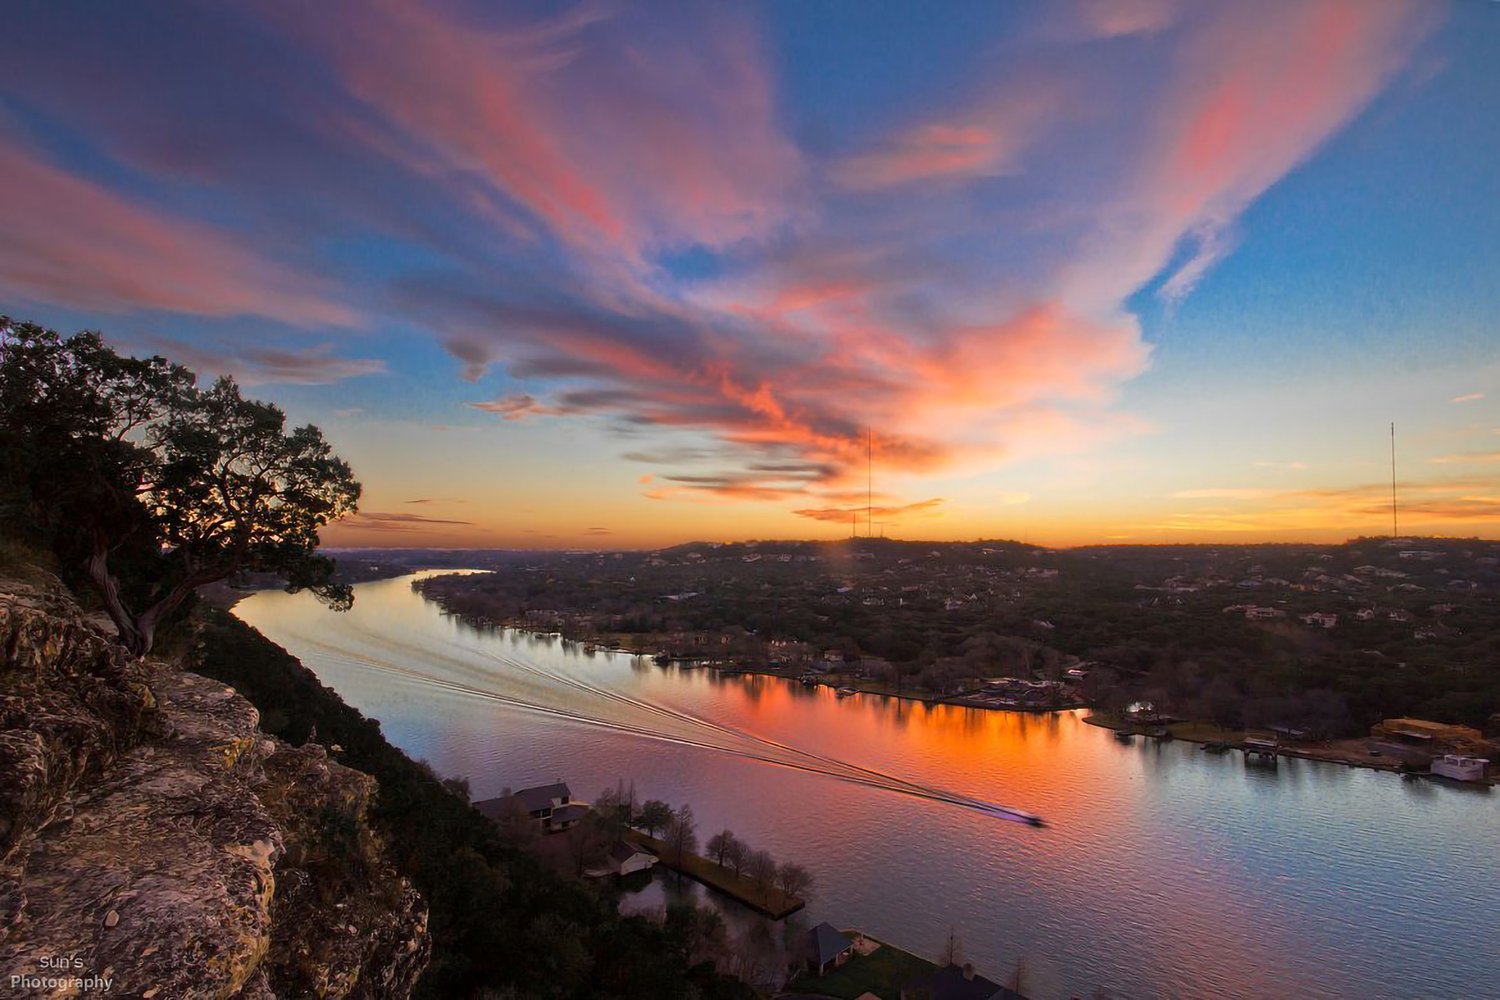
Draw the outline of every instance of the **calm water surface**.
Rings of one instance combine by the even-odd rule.
[[[922,954],[937,955],[953,927],[969,960],[998,979],[1024,957],[1029,993],[1038,1000],[1088,994],[1101,985],[1130,997],[1500,997],[1500,795],[1396,779],[1393,775],[1288,759],[1274,769],[1247,767],[1238,754],[1208,755],[1189,744],[1142,741],[1126,747],[1073,712],[1042,716],[921,705],[864,695],[844,699],[777,679],[658,667],[649,661],[513,631],[480,632],[446,616],[412,591],[409,577],[358,585],[352,612],[330,613],[307,595],[261,592],[239,603],[235,613],[296,655],[350,703],[381,722],[388,739],[447,776],[468,776],[476,797],[563,778],[582,797],[633,779],[639,796],[692,804],[703,840],[720,828],[811,870],[818,880],[807,918],[862,929]],[[984,812],[987,803],[1043,815],[1050,826],[1037,830]]]

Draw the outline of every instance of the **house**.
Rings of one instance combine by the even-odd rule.
[[[473,805],[481,814],[496,822],[524,815],[546,833],[559,832],[575,825],[589,812],[589,806],[585,803],[575,802],[566,783],[559,782],[548,785],[528,788],[492,799],[477,801]]]
[[[1022,995],[977,974],[971,964],[959,965],[950,963],[946,967],[926,976],[916,978],[904,984],[900,990],[900,1000],[1026,1000]]]
[[[657,863],[657,857],[649,852],[623,841],[617,841],[609,851],[608,864],[612,872],[622,876],[649,869]]]
[[[809,945],[809,967],[820,976],[830,969],[840,966],[847,961],[853,951],[853,942],[831,924],[825,921],[812,928],[808,933]]]

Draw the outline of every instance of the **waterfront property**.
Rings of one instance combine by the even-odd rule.
[[[575,826],[589,811],[589,805],[574,800],[566,783],[558,782],[552,784],[522,789],[513,793],[507,792],[496,798],[476,801],[473,806],[489,819],[498,822],[524,817],[545,833],[558,833]]]
[[[651,851],[663,866],[688,876],[710,888],[721,892],[747,907],[777,920],[781,919],[803,908],[805,904],[803,899],[785,892],[771,882],[764,882],[732,871],[696,854],[686,853],[679,857],[663,842],[636,830],[626,830],[623,836],[627,842]]]
[[[820,976],[832,968],[836,968],[845,963],[853,952],[854,946],[852,941],[831,924],[825,921],[810,929],[808,933],[809,956],[808,961],[809,969]]]
[[[1474,782],[1485,782],[1488,778],[1489,761],[1484,758],[1469,757],[1457,754],[1447,754],[1433,760],[1430,771],[1433,775],[1459,781]]]
[[[660,861],[654,854],[632,843],[622,840],[614,843],[607,854],[602,866],[588,870],[585,875],[591,878],[601,878],[613,875],[622,877],[653,868]]]
[[[1026,1000],[1021,994],[998,984],[976,973],[972,964],[959,965],[951,963],[935,972],[912,980],[902,985],[900,992],[900,1000]]]

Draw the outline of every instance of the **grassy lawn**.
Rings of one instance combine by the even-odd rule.
[[[888,945],[883,945],[870,955],[854,955],[842,966],[821,977],[805,973],[797,978],[787,989],[821,994],[846,1000],[854,1000],[866,992],[871,992],[885,1000],[899,1000],[900,986],[914,978],[936,971],[937,965]]]

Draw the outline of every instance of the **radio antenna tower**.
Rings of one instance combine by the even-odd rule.
[[[1396,463],[1395,426],[1393,421],[1390,426],[1391,444],[1391,496],[1392,518],[1392,538],[1399,537],[1398,522]]]

